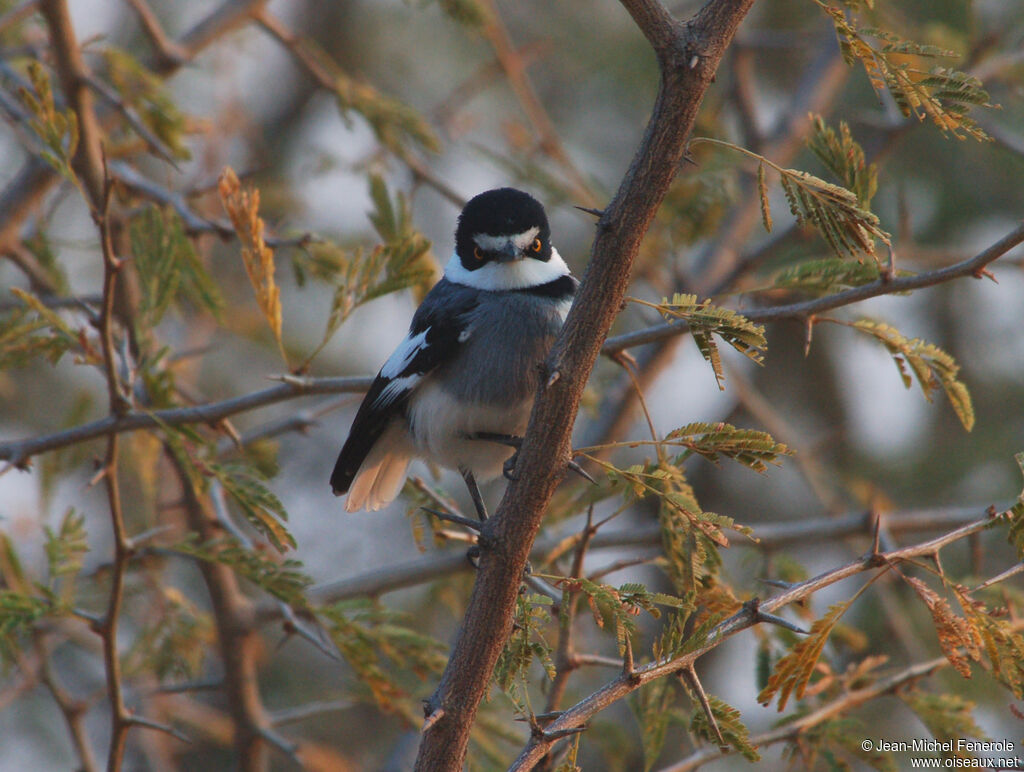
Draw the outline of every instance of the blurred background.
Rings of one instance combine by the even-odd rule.
[[[124,159],[161,190],[187,196],[189,207],[207,219],[224,219],[214,188],[224,165],[258,188],[269,233],[286,240],[312,234],[346,251],[380,242],[371,220],[371,174],[408,203],[413,226],[432,242],[424,262],[437,271],[449,257],[460,202],[485,189],[509,184],[527,189],[546,204],[557,248],[579,277],[585,270],[595,219],[575,207],[600,207],[613,195],[642,135],[658,84],[654,56],[624,9],[616,2],[429,2],[425,0],[328,3],[274,0],[214,38],[180,66],[162,68],[132,2],[70,0],[73,23],[87,61],[101,79],[116,71],[107,50],[122,49],[159,72],[182,151],[173,165],[144,152]],[[719,421],[768,431],[797,454],[761,475],[731,463],[688,462],[687,474],[702,508],[755,528],[866,512],[915,513],[940,528],[959,512],[964,522],[1014,501],[1023,481],[1012,454],[1024,450],[1024,253],[1018,248],[989,268],[997,281],[966,279],[829,313],[836,320],[877,319],[943,348],[958,361],[978,418],[968,433],[941,391],[927,402],[916,384],[907,390],[886,348],[844,324],[817,324],[809,345],[804,324],[783,321],[767,327],[768,353],[761,367],[723,346],[724,391],[688,336],[633,350],[653,428],[660,435],[693,421]],[[904,118],[890,95],[873,90],[861,66],[843,63],[832,24],[812,0],[761,0],[744,23],[706,99],[694,134],[728,140],[786,166],[829,177],[805,144],[813,111],[835,128],[843,120],[879,174],[872,209],[892,236],[897,269],[924,272],[969,258],[1015,229],[1024,214],[1024,2],[1016,0],[878,0],[860,21],[959,54],[935,62],[980,77],[994,105],[970,113],[991,141],[945,135],[930,121]],[[769,180],[774,230],[764,232],[753,165],[735,152],[696,144],[645,244],[631,295],[651,302],[685,291],[740,310],[799,297],[770,287],[779,270],[828,253],[824,242],[793,223],[779,185]],[[318,585],[421,558],[423,522],[402,499],[381,513],[346,514],[327,486],[330,469],[360,399],[356,395],[294,399],[234,417],[241,434],[303,413],[310,425],[266,439],[277,471],[269,485],[287,510],[297,558]],[[281,724],[281,731],[325,748],[324,769],[406,769],[419,738],[410,720],[437,677],[409,683],[409,708],[381,713],[347,667],[271,625],[263,635],[261,694],[270,713],[317,703],[326,708]],[[182,361],[178,381],[196,402],[221,400],[265,388],[285,368],[256,305],[235,243],[198,233],[197,252],[224,295],[225,316],[170,312],[154,332]],[[45,570],[45,526],[54,527],[70,505],[85,516],[90,548],[83,570],[95,571],[110,558],[109,524],[102,490],[90,486],[98,442],[39,456],[29,469],[0,475],[0,523],[29,573]],[[44,434],[106,415],[106,386],[98,371],[65,356],[54,366],[42,360],[0,372],[0,437],[6,440]],[[78,763],[54,700],[13,667],[0,679],[0,770],[59,769]],[[95,296],[101,286],[102,262],[90,213],[70,182],[51,186],[18,231],[63,269],[67,296]],[[836,658],[886,654],[894,666],[939,655],[928,615],[906,587],[884,578],[856,604],[844,621],[862,635]],[[309,366],[309,376],[372,375],[402,337],[420,296],[414,287],[358,306]],[[723,577],[744,597],[771,592],[758,580],[796,562],[811,576],[865,552],[869,536],[830,538],[822,534],[772,550],[755,550],[738,534],[724,553]],[[286,246],[277,251],[285,346],[300,362],[322,338],[334,291],[309,269],[316,247]],[[577,445],[649,436],[650,430],[617,363],[599,361],[576,429]],[[772,728],[780,714],[756,703],[757,635],[734,638],[700,663],[704,687],[737,708],[753,734]],[[460,571],[383,596],[405,623],[448,644],[458,625],[472,576]],[[643,769],[641,728],[625,704],[601,713],[581,743],[583,769]],[[28,58],[45,56],[47,30],[26,2],[0,2],[0,82],[9,97]],[[101,662],[71,635],[52,655],[66,688],[87,700],[86,726],[101,750],[108,730]],[[141,731],[129,743],[130,769],[219,769],[230,762],[230,749],[208,738],[191,746]],[[979,703],[973,718],[992,738],[1021,737],[1008,694],[984,676],[968,681],[946,671],[937,684]],[[476,740],[472,768],[500,768],[528,736],[497,689],[481,720],[506,727]],[[985,578],[1014,562],[1001,534],[942,553],[948,574]],[[927,737],[924,726],[896,697],[859,715],[866,737]],[[148,6],[172,41],[205,22],[216,4],[202,0],[152,1]],[[11,193],[30,158],[21,124],[9,110],[0,132],[0,190]],[[648,563],[619,570],[604,580],[672,591],[660,569]],[[344,96],[329,92],[296,54],[298,38],[314,43]],[[583,614],[578,647],[615,657],[615,641]],[[7,287],[30,287],[23,265],[0,261],[0,305],[13,302]],[[656,311],[628,304],[612,335],[659,322]],[[589,571],[655,552],[623,547],[591,552]],[[168,571],[191,604],[205,605],[197,574],[179,566]],[[641,530],[657,520],[656,509],[638,504],[619,516],[615,528]],[[691,750],[685,726],[671,726],[659,769]],[[585,670],[570,681],[566,706],[603,683],[605,672]],[[807,624],[860,585],[842,583],[816,596]],[[127,483],[140,506],[169,504],[159,480],[148,494],[140,483]],[[578,515],[555,518],[545,539],[577,533]],[[620,467],[651,455],[640,447],[613,455]],[[439,483],[465,508],[462,487],[445,474]],[[679,19],[695,13],[700,3],[667,3]],[[216,681],[219,667],[211,656],[195,678]],[[197,703],[223,710],[221,697],[197,691]],[[729,757],[709,769],[744,769],[749,762]],[[783,766],[780,747],[764,749],[768,767]],[[484,491],[493,508],[504,486],[498,481]],[[902,544],[931,533],[926,529],[893,537]],[[146,590],[144,573],[131,579],[132,593]],[[273,768],[296,768],[278,753]]]

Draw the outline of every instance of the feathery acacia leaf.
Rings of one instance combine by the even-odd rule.
[[[817,297],[830,295],[840,291],[869,284],[878,280],[882,275],[879,265],[873,261],[851,260],[831,257],[822,259],[806,261],[782,270],[772,280],[772,288],[795,290]],[[912,275],[909,271],[897,270],[892,274],[897,277]]]
[[[648,772],[654,765],[662,751],[669,722],[676,716],[677,711],[672,708],[676,695],[668,679],[663,678],[650,682],[634,692],[628,703],[641,728],[641,740],[644,762],[644,772]]]
[[[277,496],[266,486],[264,478],[252,467],[236,463],[219,464],[211,463],[206,467],[210,474],[224,485],[224,489],[239,506],[252,526],[269,540],[280,553],[296,546],[296,542],[281,521],[287,519],[287,512]]]
[[[398,700],[409,696],[409,687],[402,682],[410,679],[402,677],[410,674],[420,677],[441,671],[444,664],[443,646],[436,641],[405,626],[402,615],[380,607],[367,600],[354,600],[317,608],[316,612],[338,650],[352,669],[360,683],[367,688],[376,704],[387,712],[399,712]],[[418,689],[418,677],[415,682]]]
[[[68,509],[61,521],[59,528],[55,531],[48,526],[44,530],[46,537],[44,547],[47,558],[48,570],[51,580],[65,576],[77,574],[82,569],[82,557],[89,551],[84,517],[73,509]]]
[[[974,427],[975,417],[972,401],[966,385],[957,378],[960,367],[953,357],[939,347],[917,338],[909,339],[888,324],[865,319],[853,323],[853,327],[872,336],[881,342],[893,357],[905,386],[909,389],[913,382],[908,367],[922,388],[925,397],[929,402],[937,387],[941,386],[965,429],[969,431]]]
[[[275,280],[274,254],[264,240],[264,223],[258,214],[260,198],[258,189],[243,190],[236,174],[230,167],[225,167],[218,181],[218,191],[223,205],[231,220],[242,247],[241,253],[246,270],[254,290],[259,307],[270,327],[286,365],[288,361],[282,338],[282,316],[279,290]]]
[[[933,694],[914,689],[909,691],[899,691],[898,695],[917,716],[936,740],[941,741],[969,738],[987,739],[985,732],[978,726],[972,714],[976,706],[973,702],[959,695],[953,694]],[[958,753],[954,744],[954,752],[950,755],[964,757],[962,753]]]
[[[181,220],[173,213],[155,206],[149,206],[130,220],[129,232],[132,250],[141,283],[140,316],[140,329],[149,329],[158,324],[167,309],[181,297],[185,297],[198,306],[216,314],[223,306],[224,302],[218,287],[203,265],[191,241],[185,233]]]
[[[28,123],[44,145],[39,154],[59,173],[78,187],[79,182],[70,162],[77,150],[79,138],[77,116],[73,109],[57,109],[48,73],[40,62],[34,59],[28,62],[28,75],[33,89],[19,88],[19,99],[34,117]]]
[[[664,299],[658,305],[644,301],[632,300],[656,309],[668,320],[681,320],[688,324],[690,332],[702,355],[712,366],[719,388],[724,390],[724,375],[718,350],[712,335],[716,335],[738,351],[760,365],[767,347],[763,326],[752,323],[738,312],[712,305],[708,300],[699,303],[696,295],[675,293],[671,299]]]
[[[971,678],[970,660],[978,661],[980,656],[978,633],[966,619],[955,614],[952,610],[948,601],[915,577],[905,577],[906,580],[926,605],[931,613],[942,651],[953,667],[965,678]]]
[[[763,225],[766,231],[770,233],[773,227],[773,223],[770,210],[766,180],[766,168],[764,162],[758,163],[757,181],[759,198]]]
[[[675,461],[678,465],[691,454],[696,454],[713,463],[717,463],[720,457],[729,458],[754,471],[764,474],[768,463],[778,465],[780,456],[792,455],[792,451],[785,445],[777,442],[767,432],[749,429],[740,429],[728,423],[695,422],[673,430],[664,439],[665,446],[680,446],[686,448],[686,452]]]
[[[784,710],[790,696],[795,694],[797,699],[802,698],[830,634],[843,615],[852,603],[852,599],[845,602],[834,604],[824,616],[815,621],[808,635],[798,641],[791,651],[778,662],[765,687],[759,694],[757,698],[761,704],[768,705],[778,694],[778,711]]]
[[[820,115],[812,115],[812,131],[808,139],[808,146],[831,173],[850,191],[855,194],[859,205],[866,211],[877,189],[877,168],[875,164],[866,164],[863,148],[852,138],[848,124],[844,121],[840,121],[838,134],[826,124]]]
[[[494,681],[510,699],[521,714],[529,714],[527,678],[530,666],[535,660],[539,662],[549,680],[555,677],[555,667],[551,656],[552,648],[545,638],[542,630],[551,617],[552,599],[544,595],[521,592],[517,599],[512,633],[498,658],[493,677]]]
[[[304,592],[313,582],[312,578],[303,572],[301,562],[292,559],[278,560],[263,552],[247,549],[232,538],[224,538],[200,543],[194,534],[182,541],[172,545],[168,549],[203,561],[225,565],[264,591],[290,605],[302,608],[306,607]]]
[[[751,743],[748,729],[741,721],[741,714],[739,710],[729,705],[716,696],[709,695],[708,700],[712,713],[727,744],[750,762],[758,762],[761,758],[756,748]],[[689,728],[695,735],[711,742],[717,742],[717,738],[709,724],[707,716],[703,710],[697,709],[694,713]]]
[[[307,359],[307,365],[326,345],[337,330],[356,308],[375,299],[411,286],[425,286],[433,274],[429,240],[414,228],[407,200],[400,193],[393,203],[382,179],[375,175],[371,177],[370,190],[375,209],[368,215],[383,242],[366,254],[360,249],[350,252],[328,244],[315,245],[311,250],[319,265],[319,274],[335,285],[327,324],[322,340]]]
[[[998,618],[990,614],[983,604],[969,597],[964,589],[954,585],[951,588],[964,613],[973,635],[986,655],[991,674],[1009,688],[1017,699],[1024,697],[1024,635],[1013,628],[1009,620]]]
[[[45,357],[51,364],[55,364],[70,350],[82,348],[86,362],[99,362],[100,356],[91,346],[84,329],[76,330],[67,323],[60,313],[49,308],[32,293],[17,287],[11,287],[10,292],[24,305],[7,313],[0,321],[0,371],[26,365],[37,356]]]
[[[1017,500],[1008,511],[1009,527],[1007,536],[1009,543],[1015,547],[1019,559],[1024,560],[1024,490],[1018,496]],[[1024,473],[1024,452],[1015,454],[1015,459],[1022,473]]]
[[[127,50],[111,46],[104,49],[102,54],[106,64],[105,72],[126,107],[133,110],[145,128],[135,130],[145,132],[146,128],[169,149],[176,160],[190,160],[191,153],[185,143],[187,127],[185,116],[165,89],[165,81],[147,68]]]
[[[922,120],[927,117],[942,131],[960,139],[970,136],[980,141],[990,138],[967,114],[971,106],[989,106],[989,96],[978,79],[959,71],[938,67],[926,72],[899,60],[896,56],[926,58],[951,55],[947,51],[906,41],[891,33],[871,28],[857,29],[842,9],[824,0],[814,0],[830,18],[834,26],[841,51],[848,66],[860,60],[875,92],[888,91],[904,116]],[[874,37],[884,42],[881,46],[873,47],[866,37]]]
[[[712,144],[732,150],[756,160],[759,165],[759,191],[762,186],[762,169],[767,166],[780,175],[781,185],[792,214],[800,225],[812,227],[821,235],[835,254],[840,258],[853,259],[867,255],[880,263],[874,242],[879,241],[892,251],[891,236],[881,228],[879,218],[864,206],[856,193],[842,186],[833,184],[806,172],[779,166],[763,156],[733,143],[702,137],[692,141]],[[772,222],[767,197],[761,192],[762,217],[768,225]],[[871,186],[866,170],[857,183],[866,190]],[[823,138],[822,150],[828,155],[827,139]],[[855,145],[852,140],[844,152],[849,152]],[[842,165],[844,170],[855,162],[851,161]],[[843,140],[835,139],[841,150]]]

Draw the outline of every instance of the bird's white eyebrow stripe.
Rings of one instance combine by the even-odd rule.
[[[512,235],[501,235],[497,236],[486,234],[476,234],[473,238],[477,246],[486,251],[495,251],[504,247],[506,243],[510,242],[519,249],[522,250],[529,246],[538,235],[540,231],[539,226],[535,226],[521,233]]]

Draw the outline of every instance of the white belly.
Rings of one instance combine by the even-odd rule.
[[[418,452],[425,458],[443,467],[454,469],[465,468],[470,470],[479,482],[499,476],[504,463],[514,452],[513,448],[489,441],[465,439],[469,435],[484,432],[517,436],[521,437],[525,431],[532,405],[532,397],[513,406],[477,406],[468,408],[459,403],[436,383],[426,383],[417,393],[409,406],[410,434]]]

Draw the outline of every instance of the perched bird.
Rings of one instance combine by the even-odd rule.
[[[540,377],[540,367],[565,319],[578,283],[550,241],[550,229],[543,206],[529,194],[510,187],[483,192],[467,202],[458,219],[454,250],[441,279],[426,296],[413,317],[407,336],[383,365],[358,410],[330,480],[335,495],[348,494],[346,510],[379,509],[397,497],[412,458],[422,458],[462,473],[481,521],[487,515],[476,483],[498,476],[511,457],[516,441],[524,433]]]

